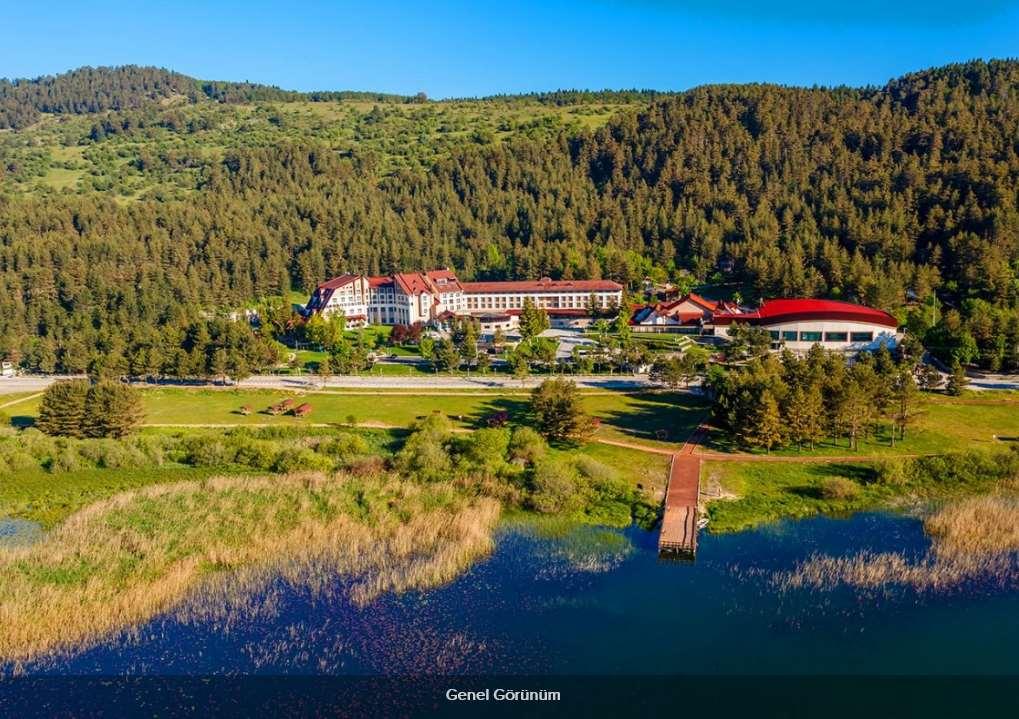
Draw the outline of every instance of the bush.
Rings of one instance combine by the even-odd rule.
[[[244,438],[235,443],[234,461],[239,464],[256,469],[269,470],[274,466],[280,454],[279,446],[272,441]]]
[[[52,457],[47,466],[47,470],[52,473],[61,473],[77,471],[82,468],[82,460],[76,448],[69,446],[64,446]]]
[[[329,471],[334,469],[334,460],[330,457],[319,454],[307,448],[301,449],[287,449],[280,453],[272,468],[274,472],[285,473],[301,470],[310,470]]]
[[[823,498],[829,500],[847,500],[855,498],[860,494],[860,486],[855,482],[847,478],[841,477],[831,477],[822,481],[820,487],[820,493]]]
[[[507,451],[510,440],[510,434],[508,430],[500,428],[487,428],[478,430],[471,434],[462,445],[463,449],[462,460],[468,471],[474,471],[496,476],[505,464]]]
[[[5,447],[0,454],[0,465],[4,465],[9,472],[14,472],[38,467],[38,460],[30,454],[22,449],[14,447]]]
[[[360,435],[352,434],[340,434],[321,443],[317,449],[320,453],[341,459],[349,459],[356,456],[368,454],[371,449],[366,439]]]
[[[530,500],[532,507],[541,513],[567,513],[578,510],[583,504],[584,499],[578,474],[572,462],[560,459],[542,461],[535,469],[532,492]]]
[[[882,461],[877,468],[877,481],[881,484],[891,486],[900,486],[908,483],[909,479],[910,462],[901,458],[892,458]]]
[[[220,438],[216,436],[206,435],[194,435],[186,438],[183,443],[184,454],[182,461],[193,466],[212,467],[227,465],[234,461],[237,451]]]
[[[360,457],[349,463],[346,468],[348,473],[357,477],[378,477],[384,474],[387,470],[386,462],[382,457],[374,456]]]
[[[164,463],[168,439],[162,436],[142,435],[131,439],[131,445],[144,456],[148,464],[159,466]]]
[[[396,458],[398,469],[407,476],[424,481],[441,481],[449,478],[452,470],[452,462],[446,447],[452,436],[452,427],[447,417],[441,414],[432,414],[417,424],[414,432],[408,439]]]
[[[128,468],[145,466],[146,462],[145,455],[137,449],[114,439],[83,440],[80,444],[78,450],[79,455],[97,467],[110,469],[119,468]]]
[[[529,427],[518,427],[513,432],[509,446],[509,458],[517,463],[533,465],[545,457],[548,447],[543,437],[536,431]]]

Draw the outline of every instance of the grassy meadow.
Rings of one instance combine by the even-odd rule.
[[[300,393],[269,390],[207,389],[145,389],[142,393],[146,425],[263,425],[306,426],[318,424],[347,424],[350,418],[366,426],[408,427],[418,420],[436,412],[446,413],[460,429],[474,429],[484,426],[488,417],[500,412],[507,412],[511,422],[522,421],[527,411],[530,395],[527,391],[418,392],[352,391],[332,390]],[[664,392],[629,393],[598,391],[584,394],[583,402],[587,411],[602,422],[597,436],[673,449],[686,439],[707,412],[707,406],[703,400],[684,393]],[[266,408],[288,397],[312,405],[312,413],[305,418],[264,413]],[[38,413],[37,398],[13,405],[6,410],[17,423],[27,424]],[[243,405],[250,405],[254,411],[248,415],[240,414]]]
[[[983,448],[920,458],[894,457],[867,462],[805,462],[707,461],[702,468],[702,490],[709,498],[710,530],[717,532],[738,531],[781,519],[809,517],[820,514],[837,515],[872,509],[922,505],[1001,491],[1013,493],[1019,488],[1019,449],[999,444],[995,450]]]

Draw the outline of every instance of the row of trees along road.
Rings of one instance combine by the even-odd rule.
[[[728,371],[716,365],[709,373],[708,382],[716,397],[715,416],[738,443],[749,448],[771,449],[788,445],[813,447],[827,435],[836,444],[841,437],[848,437],[850,449],[856,449],[861,438],[876,435],[882,422],[890,422],[889,442],[901,440],[918,413],[919,388],[932,389],[941,376],[909,354],[912,344],[900,346],[894,357],[886,348],[874,353],[862,353],[849,365],[841,353],[827,351],[817,344],[802,358],[788,351],[777,356],[765,352]]]

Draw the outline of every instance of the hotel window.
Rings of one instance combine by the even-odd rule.
[[[825,342],[846,342],[848,339],[848,332],[825,332]]]
[[[873,342],[873,332],[851,332],[851,342]]]
[[[796,341],[798,337],[797,331],[782,331],[781,338],[786,341]]]
[[[822,332],[804,331],[800,333],[800,341],[805,342],[820,342],[822,338]]]

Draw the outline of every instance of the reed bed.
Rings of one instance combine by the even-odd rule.
[[[446,484],[421,485],[383,476],[369,478],[305,473],[268,477],[217,477],[203,481],[154,486],[123,493],[81,510],[34,545],[0,551],[0,661],[14,664],[50,653],[86,647],[114,633],[130,629],[203,593],[211,599],[235,598],[258,580],[277,574],[293,582],[328,584],[338,575],[350,577],[350,597],[363,604],[384,592],[431,587],[449,581],[490,550],[500,507],[495,500],[470,498]],[[196,607],[210,602],[191,602]]]
[[[932,541],[929,551],[920,559],[911,561],[901,554],[893,552],[879,553],[866,552],[847,557],[815,555],[790,572],[778,575],[777,582],[783,588],[831,589],[839,586],[872,589],[895,585],[909,587],[921,591],[941,591],[955,588],[974,580],[984,580],[1003,585],[1019,580],[1019,500],[1013,495],[997,494],[969,498],[946,506],[925,519],[924,526]]]

